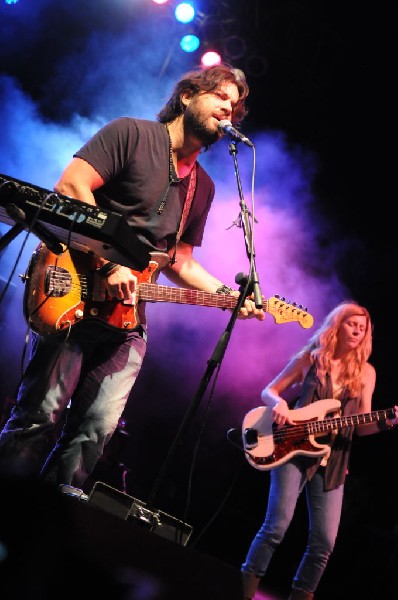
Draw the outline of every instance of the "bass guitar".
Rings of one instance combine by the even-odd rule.
[[[237,305],[237,298],[233,296],[154,284],[160,271],[170,259],[166,253],[153,253],[147,267],[142,272],[131,270],[138,280],[132,304],[106,296],[104,282],[97,274],[95,256],[74,249],[68,250],[59,255],[53,254],[44,244],[40,244],[32,255],[26,274],[22,277],[25,284],[24,297],[24,315],[31,328],[38,333],[45,335],[57,334],[90,319],[95,320],[108,327],[129,331],[134,329],[142,322],[140,304],[144,302],[165,302],[232,309]],[[277,324],[292,322],[298,322],[304,329],[313,326],[313,317],[300,305],[288,303],[278,295],[263,301],[263,309],[273,316]]]
[[[335,399],[323,399],[315,402],[307,406],[289,411],[289,416],[296,422],[292,425],[288,424],[279,427],[273,421],[271,407],[262,406],[250,410],[245,416],[242,426],[242,436],[245,455],[250,465],[259,470],[270,470],[286,462],[295,456],[300,455],[314,457],[326,456],[330,448],[329,444],[319,443],[316,438],[345,427],[368,424],[389,418],[393,419],[395,415],[394,408],[384,409],[361,414],[346,416],[336,415],[341,405],[340,401]]]

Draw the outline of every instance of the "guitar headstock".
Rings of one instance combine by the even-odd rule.
[[[313,326],[313,318],[304,307],[300,304],[288,302],[285,298],[278,295],[276,295],[268,300],[268,307],[267,311],[273,316],[277,324],[292,322],[298,322],[305,330]]]

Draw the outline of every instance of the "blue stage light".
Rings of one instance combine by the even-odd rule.
[[[175,10],[175,16],[178,21],[185,24],[192,22],[195,16],[195,10],[192,4],[188,3],[182,3],[178,4]]]
[[[190,34],[183,36],[180,42],[180,46],[184,52],[192,52],[196,51],[199,47],[200,45],[200,41],[199,39],[196,35]]]

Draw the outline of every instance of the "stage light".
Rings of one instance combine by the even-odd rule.
[[[202,56],[200,61],[202,65],[202,66],[207,67],[213,66],[221,63],[221,57],[219,53],[215,51],[206,51]]]
[[[229,60],[233,61],[242,58],[245,54],[247,50],[245,40],[239,36],[235,35],[231,35],[223,40],[223,53],[227,56]]]
[[[262,77],[268,68],[267,62],[263,57],[251,54],[248,41],[237,33],[237,18],[229,13],[223,16],[219,11],[207,13],[202,12],[196,8],[194,0],[179,2],[164,0],[152,0],[159,5],[163,5],[161,12],[162,17],[167,16],[172,23],[168,23],[167,30],[177,31],[183,25],[183,30],[171,48],[165,64],[172,58],[176,44],[178,43],[180,51],[193,54],[200,48],[201,52],[198,56],[197,62],[203,66],[209,66],[220,64],[223,60],[233,63],[238,60],[243,60],[246,64],[245,72],[256,77]]]
[[[199,48],[200,44],[200,40],[197,36],[192,34],[188,34],[188,35],[183,36],[180,42],[180,47],[181,47],[183,51],[190,53],[195,51]]]
[[[192,22],[195,16],[195,10],[192,4],[188,3],[182,3],[178,4],[175,10],[175,16],[178,21],[185,24]]]
[[[260,77],[264,76],[268,69],[268,63],[266,59],[262,56],[258,55],[250,55],[245,61],[245,67],[244,69],[247,75],[249,75],[252,77]]]

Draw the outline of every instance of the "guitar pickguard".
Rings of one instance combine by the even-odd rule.
[[[43,335],[60,333],[90,319],[99,321],[105,326],[131,332],[146,320],[144,306],[138,308],[138,301],[130,304],[107,298],[103,281],[95,272],[97,264],[95,256],[78,251],[71,250],[59,255],[52,254],[42,243],[33,254],[27,270],[26,285],[24,296],[24,316],[34,331]],[[155,261],[150,261],[148,267],[142,272],[133,271],[137,278],[138,283],[149,282],[159,266]]]

